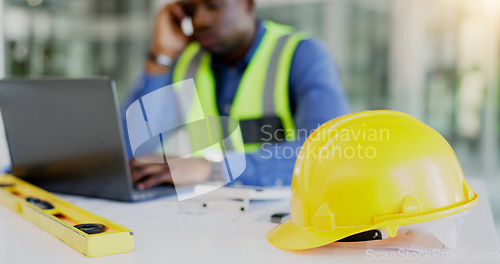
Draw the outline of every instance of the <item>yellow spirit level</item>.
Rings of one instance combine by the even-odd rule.
[[[0,177],[0,202],[26,219],[65,243],[74,249],[88,257],[95,257],[130,252],[134,250],[134,235],[132,231],[111,221],[78,207],[44,190],[30,184],[12,175],[6,174]]]

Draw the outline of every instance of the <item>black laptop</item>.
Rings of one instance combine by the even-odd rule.
[[[24,79],[0,80],[0,111],[2,115],[12,162],[12,174],[49,191],[125,201],[134,201],[154,198],[163,195],[176,194],[174,186],[160,186],[149,190],[141,191],[135,189],[132,183],[125,148],[114,82],[108,78],[92,78],[90,79]]]

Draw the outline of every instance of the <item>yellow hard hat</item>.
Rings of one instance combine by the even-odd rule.
[[[470,209],[477,203],[478,196],[465,180],[461,167],[452,148],[440,134],[420,121],[407,114],[394,111],[382,110],[356,113],[339,117],[328,122],[316,129],[303,144],[296,161],[293,174],[290,219],[269,231],[267,238],[275,246],[283,249],[296,250],[318,247],[362,232],[383,228],[391,238],[396,235],[398,226],[414,224],[441,218]]]

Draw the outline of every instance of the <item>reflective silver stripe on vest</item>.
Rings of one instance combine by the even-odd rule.
[[[202,56],[204,53],[204,51],[200,48],[191,61],[186,73],[185,79],[194,78],[195,78],[197,72],[201,61]]]
[[[201,61],[202,56],[205,54],[205,50],[204,52],[200,47],[200,49],[193,58],[190,63],[187,70],[185,79],[194,78],[192,79],[196,80],[196,75],[198,71]],[[229,131],[228,126],[227,119],[220,118],[221,122],[221,126],[223,139],[227,138],[229,135]],[[221,140],[221,143],[226,150],[233,150],[234,148],[233,144],[232,144],[231,140]],[[200,97],[199,99],[200,103],[202,100]],[[225,159],[225,154],[223,151],[223,153]],[[209,118],[206,115],[205,118]],[[212,138],[212,140],[216,141],[216,140]],[[209,119],[212,120],[216,120],[214,119]]]
[[[286,34],[288,35],[281,36],[278,40],[269,62],[264,91],[263,96],[263,116],[276,116],[276,113],[274,99],[275,98],[274,94],[276,82],[279,58],[285,45],[289,38],[290,38],[291,34]]]
[[[227,138],[230,140],[223,141],[225,140],[220,141],[224,144],[224,148],[227,150],[235,150],[234,146],[232,142],[231,138],[228,138],[230,134],[229,131],[229,125],[228,123],[229,119],[227,119],[221,118],[222,129],[223,139]],[[225,157],[225,152],[224,155]]]
[[[192,106],[193,101],[193,97],[195,94],[195,87],[184,87],[185,81],[191,78],[195,81],[195,76],[197,72],[203,53],[200,49],[195,55],[188,66],[184,80],[183,86],[179,89],[177,93],[174,93],[176,97],[178,104],[179,112],[181,120],[187,120]]]

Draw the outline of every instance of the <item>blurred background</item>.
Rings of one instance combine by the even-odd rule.
[[[454,148],[467,176],[483,178],[489,188],[490,200],[499,232],[500,228],[500,170],[499,166],[500,82],[500,0],[259,0],[257,4],[259,17],[291,25],[322,39],[330,49],[338,65],[353,111],[373,109],[392,109],[406,112],[420,119],[440,132]],[[140,73],[150,43],[154,16],[157,10],[168,1],[152,0],[2,0],[0,4],[0,77],[31,76],[53,76],[76,77],[107,75],[116,80],[119,98],[122,102]],[[0,166],[8,165],[9,159],[2,128],[0,132]]]

